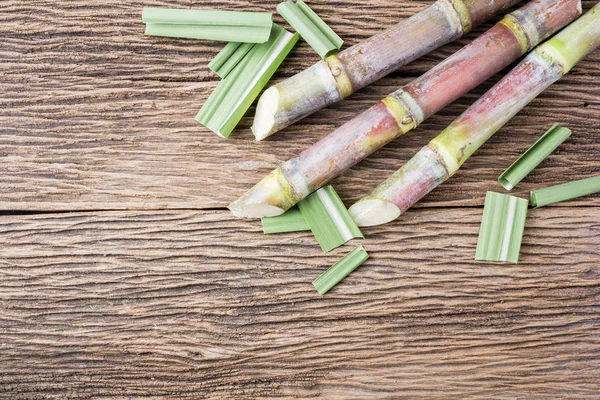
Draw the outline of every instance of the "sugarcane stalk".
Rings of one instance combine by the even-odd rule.
[[[360,89],[443,45],[459,38],[473,27],[482,23],[495,14],[519,2],[519,0],[439,0],[428,8],[401,22],[391,28],[337,54],[333,55],[292,77],[267,89],[258,102],[256,114],[252,128],[257,140],[261,140],[318,110],[340,101]]]
[[[293,205],[396,137],[413,129],[429,116],[475,87],[504,68],[521,55],[580,15],[581,7],[579,0],[537,0],[508,15],[489,31],[421,77],[393,93],[377,104],[342,126],[294,158],[284,163],[270,176],[229,207],[235,215],[242,217],[259,217],[279,215]],[[285,201],[272,203],[270,199],[281,199],[281,193],[286,193]],[[261,216],[261,210],[275,213]],[[274,193],[266,193],[266,188],[273,189]]]
[[[349,211],[359,226],[370,226],[383,224],[394,220],[429,192],[455,174],[471,155],[478,149],[495,133],[543,91],[566,74],[583,58],[600,45],[600,2],[596,6],[553,38],[541,45],[449,126],[373,192],[352,206]]]

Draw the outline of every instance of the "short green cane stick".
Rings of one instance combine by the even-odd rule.
[[[147,24],[145,34],[152,36],[161,36],[213,40],[238,42],[265,43],[269,38],[271,33],[272,19],[272,14],[263,12],[242,12],[204,9],[204,10],[157,8],[144,8],[142,15],[142,21]]]
[[[345,278],[352,272],[366,261],[370,257],[361,245],[331,267],[314,281],[313,285],[320,295],[324,295],[325,294]]]
[[[586,196],[600,192],[600,175],[595,177],[571,182],[546,188],[536,190],[531,192],[531,205],[536,208],[544,207],[545,206]]]
[[[320,17],[301,0],[299,0],[295,3],[291,0],[278,4],[277,10],[280,14],[321,57],[325,58],[337,52],[341,48],[343,41]]]
[[[528,175],[566,140],[571,136],[571,130],[554,124],[544,135],[499,177],[498,181],[506,190],[510,191]]]
[[[311,230],[310,227],[303,216],[298,207],[294,207],[282,215],[274,217],[262,218],[263,230],[265,234],[273,234],[306,231]]]
[[[253,43],[247,43],[229,42],[208,65],[209,69],[216,73],[219,77],[224,78],[230,73],[247,54],[252,49],[254,45]]]
[[[310,227],[322,250],[326,253],[344,244],[354,238],[365,238],[349,214],[347,209],[338,195],[330,185],[319,190],[298,204],[299,209]]]
[[[518,262],[528,208],[528,204],[527,200],[511,196],[492,192],[487,192],[484,210],[476,254],[476,260],[485,261],[509,261],[514,263]]]

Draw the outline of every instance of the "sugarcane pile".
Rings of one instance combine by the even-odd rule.
[[[508,14],[488,31],[423,75],[397,90],[280,166],[228,207],[236,217],[262,218],[265,233],[311,230],[324,251],[329,251],[362,234],[359,228],[384,224],[396,219],[428,193],[453,176],[472,154],[542,92],[570,71],[581,60],[600,45],[600,3],[583,15],[580,0],[535,0]],[[257,140],[262,140],[318,110],[342,100],[353,93],[442,45],[453,41],[499,12],[520,2],[516,0],[440,0],[424,10],[383,32],[340,52],[343,42],[320,17],[301,0],[279,4],[277,10],[298,33],[293,34],[273,23],[270,14],[214,11],[209,15],[202,11],[149,9],[144,11],[147,34],[231,41],[210,65],[222,80],[197,115],[196,120],[225,139],[230,135],[301,36],[323,59],[311,67],[265,90],[258,100],[252,129]],[[348,210],[333,188],[327,183],[391,141],[413,130],[428,118],[525,55],[519,64],[394,174]],[[529,201],[504,194],[488,192],[476,254],[476,260],[518,262]],[[498,178],[500,183],[508,192],[572,134],[564,127],[554,126]],[[600,176],[531,192],[531,206],[540,207],[600,191]],[[319,293],[324,294],[367,259],[367,252],[360,245],[313,282]]]

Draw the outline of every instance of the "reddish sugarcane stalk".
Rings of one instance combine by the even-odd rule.
[[[510,64],[514,60],[577,17],[581,11],[580,0],[537,0],[508,15],[489,31],[421,77],[395,92],[307,149],[298,156],[286,162],[240,199],[229,206],[232,212],[239,217],[259,217],[279,215],[347,169],[400,135],[412,130],[428,117],[446,105],[469,91]]]
[[[349,211],[359,226],[370,226],[383,224],[394,220],[432,190],[455,174],[468,158],[515,115],[547,88],[567,73],[583,58],[600,45],[600,2],[594,8],[553,38],[539,47],[439,135],[420,151],[399,170],[369,195],[352,206]]]
[[[335,55],[330,56],[302,72],[266,90],[258,103],[256,115],[252,129],[257,139],[261,140],[318,110],[340,101],[360,89],[441,46],[459,38],[473,27],[482,23],[498,12],[516,4],[520,0],[439,0],[430,7],[399,23],[393,27]]]

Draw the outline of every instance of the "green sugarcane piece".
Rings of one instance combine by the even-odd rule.
[[[314,281],[313,285],[320,295],[324,295],[335,286],[366,261],[369,257],[363,246],[359,246],[331,267]]]
[[[311,230],[310,227],[303,216],[298,207],[294,207],[282,215],[274,217],[262,218],[262,223],[264,234],[273,234],[306,231]]]
[[[510,191],[529,174],[571,135],[571,130],[554,124],[543,136],[499,177],[498,181],[506,190]]]
[[[144,23],[172,24],[191,25],[226,26],[261,26],[270,29],[272,22],[272,14],[265,12],[246,12],[206,9],[199,10],[193,9],[155,8],[143,8],[142,19]]]
[[[295,3],[291,0],[278,4],[277,10],[282,17],[290,24],[311,47],[323,58],[327,57],[338,52],[344,42],[322,19],[301,0],[299,0]]]
[[[303,12],[319,29],[335,46],[339,50],[342,46],[344,42],[342,38],[334,32],[332,28],[331,28],[302,0],[297,0],[296,4]]]
[[[273,23],[272,33],[267,43],[255,45],[247,54],[217,86],[197,115],[196,120],[220,136],[226,138],[230,135],[258,95],[289,53],[298,40],[300,35],[291,33]]]
[[[479,237],[476,254],[476,260],[485,261],[498,261],[518,263],[522,240],[528,208],[528,201],[517,197],[491,192],[487,192],[484,211]]]
[[[599,176],[571,182],[559,185],[536,190],[530,193],[531,201],[531,205],[536,208],[538,208],[565,201],[571,200],[577,198],[586,196],[600,192],[600,174]]]
[[[145,35],[228,41],[235,42],[264,43],[270,38],[272,24],[272,14],[263,12],[243,12],[215,10],[168,9],[164,8],[144,8],[142,15],[142,21],[147,24]]]
[[[166,37],[190,39],[199,39],[219,41],[229,41],[238,42],[242,40],[246,40],[253,43],[265,43],[264,29],[260,28],[249,27],[239,28],[233,28],[229,26],[212,26],[190,25],[154,24],[146,24],[145,35],[150,36]]]
[[[331,186],[328,186],[319,190],[298,204],[299,209],[310,227],[322,250],[326,253],[344,244],[354,238],[364,238],[360,230],[350,216],[347,210],[339,196]]]
[[[229,42],[208,65],[209,69],[222,78],[225,78],[233,69],[247,54],[251,50],[254,45],[253,43],[245,43]]]

